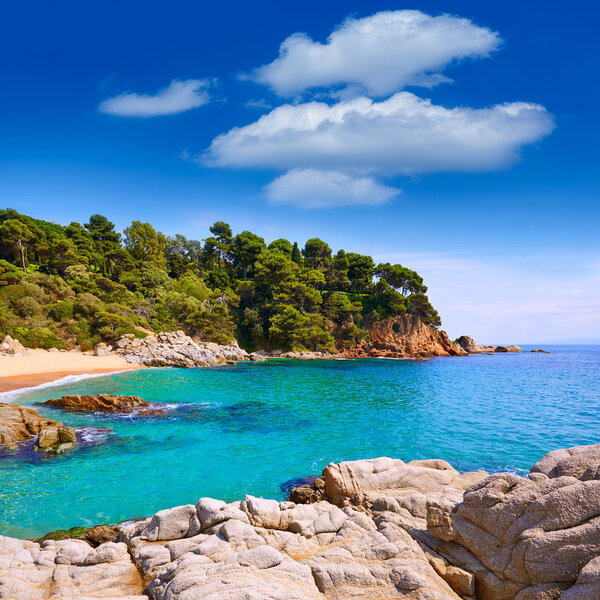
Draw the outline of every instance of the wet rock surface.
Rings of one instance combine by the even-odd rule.
[[[68,530],[59,530],[50,532],[41,538],[36,540],[30,540],[41,544],[48,540],[57,541],[67,539],[75,539],[84,541],[94,548],[104,543],[110,542],[114,542],[118,536],[120,531],[120,527],[109,525],[98,525],[90,528],[84,527],[75,527]]]
[[[292,491],[301,502],[268,500],[247,495],[242,501],[228,502],[202,497],[197,503],[162,510],[151,517],[122,527],[116,540],[101,543],[93,550],[85,540],[45,541],[41,544],[0,537],[0,598],[55,600],[70,598],[105,598],[167,600],[223,599],[228,600],[388,600],[394,598],[414,600],[598,600],[600,589],[600,478],[591,477],[597,472],[599,445],[549,453],[526,478],[509,473],[459,472],[443,460],[402,461],[385,457],[327,465],[320,478],[300,482]]]

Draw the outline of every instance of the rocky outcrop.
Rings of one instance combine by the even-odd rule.
[[[504,345],[502,346],[496,346],[494,350],[494,352],[499,353],[516,353],[524,351],[519,346],[513,345]]]
[[[264,360],[263,357],[251,354],[240,348],[235,341],[225,345],[208,342],[196,341],[181,331],[174,332],[164,332],[157,335],[150,335],[144,338],[135,338],[131,333],[120,338],[116,343],[116,352],[124,357],[127,362],[157,367],[208,367],[248,360]],[[104,347],[98,351],[107,351]]]
[[[467,354],[459,345],[450,341],[446,333],[422,322],[416,315],[406,314],[375,322],[368,327],[370,342],[363,342],[348,350],[342,350],[341,355],[349,357],[378,357],[401,358],[423,358],[439,356],[463,356]]]
[[[197,598],[216,599],[325,600],[399,598],[441,600],[458,600],[458,596],[430,564],[427,555],[403,528],[384,518],[377,523],[363,511],[349,506],[342,509],[326,501],[303,505],[246,496],[242,502],[227,503],[203,497],[196,505],[187,505],[160,512],[148,520],[123,528],[119,539],[127,543],[142,575],[149,583],[147,593],[152,600],[178,600]]]
[[[508,473],[493,474],[466,490],[463,501],[455,505],[429,502],[427,517],[429,531],[418,536],[421,541],[452,564],[470,571],[476,578],[477,599],[486,600],[566,600],[599,598],[595,595],[600,587],[600,573],[598,562],[600,555],[600,444],[551,452],[536,464],[527,479]]]
[[[29,351],[17,340],[12,338],[8,335],[6,335],[3,340],[0,344],[0,356],[20,356],[29,354]]]
[[[382,497],[393,498],[401,504],[406,498],[410,504],[420,503],[424,506],[427,498],[449,498],[457,501],[461,501],[464,490],[472,484],[484,479],[488,474],[483,471],[478,471],[461,474],[445,461],[437,459],[411,461],[406,463],[399,459],[381,458],[354,461],[328,465],[323,472],[326,497],[339,506],[344,506],[350,503],[365,505],[371,505]]]
[[[77,443],[74,429],[64,425],[58,421],[40,416],[37,410],[10,403],[0,403],[0,444],[9,447],[19,442],[36,438],[36,445],[39,449],[47,451],[60,451]]]
[[[476,353],[480,352],[479,348],[474,339],[469,336],[464,335],[459,337],[455,342],[464,349],[468,354]]]
[[[598,600],[600,591],[600,445],[552,452],[537,463],[527,479],[507,472],[489,475],[483,472],[460,473],[443,460],[400,461],[385,457],[327,465],[321,477],[296,489],[315,491],[297,495],[304,503],[263,499],[248,495],[241,501],[228,503],[203,497],[196,503],[159,511],[150,518],[121,527],[117,540],[100,544],[95,550],[81,540],[46,541],[40,544],[0,537],[0,598],[55,600],[74,597],[161,600],[392,600]]]
[[[330,359],[335,356],[330,353],[317,351],[284,351],[276,349],[271,351],[261,350],[251,356],[257,356],[266,361],[266,357],[273,358],[284,358],[298,360],[317,360]],[[260,358],[252,358],[252,360],[260,360]]]
[[[88,600],[95,598],[110,598],[114,600],[149,600],[142,593],[143,583],[124,543],[105,543],[94,550],[86,541],[78,540],[46,541],[42,543],[14,539],[0,536],[0,598],[8,600],[65,600],[69,599]]]
[[[577,446],[566,449],[560,449],[549,452],[532,467],[531,473],[540,473],[550,478],[555,478],[565,476],[574,477],[581,480],[600,479],[597,473],[600,473],[600,444],[592,445]]]
[[[42,429],[38,434],[36,442],[36,445],[40,450],[60,452],[76,444],[77,442],[75,431],[73,428],[64,426],[58,423],[56,427],[50,427]]]
[[[500,353],[515,352],[523,352],[522,348],[514,345],[497,346],[491,345],[477,345],[472,337],[463,335],[456,340],[456,344],[460,346],[466,353],[471,354],[491,353],[496,352]]]
[[[138,396],[100,394],[98,395],[66,395],[56,399],[50,399],[39,404],[60,408],[64,410],[78,412],[130,413],[134,411],[141,416],[148,415],[164,414],[160,404],[147,402]]]
[[[377,521],[384,517],[404,527],[426,552],[434,569],[449,582],[461,596],[487,600],[598,600],[600,587],[600,444],[551,452],[534,465],[528,478],[506,473],[488,475],[481,472],[457,474],[441,461],[414,461],[408,464],[383,458],[328,466],[323,474],[325,493],[318,498],[328,498],[339,506],[348,505],[363,507]],[[309,498],[306,485],[298,488],[300,498]],[[428,466],[440,469],[435,475],[423,468]]]
[[[97,344],[94,347],[94,355],[97,356],[106,356],[110,354],[113,350],[113,347],[102,342]]]

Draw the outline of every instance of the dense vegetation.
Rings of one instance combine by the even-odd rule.
[[[211,236],[200,242],[177,235],[168,238],[149,224],[134,220],[121,235],[107,218],[96,213],[84,225],[75,222],[65,226],[28,217],[10,209],[0,211],[0,335],[9,334],[28,346],[90,349],[99,341],[112,342],[126,332],[141,336],[154,332],[181,329],[204,340],[222,342],[237,338],[246,349],[266,348],[330,350],[368,338],[368,323],[408,312],[435,326],[442,322],[428,300],[422,278],[415,272],[400,265],[376,264],[370,256],[339,250],[335,255],[327,244],[318,238],[308,239],[303,248],[282,238],[266,244],[264,239],[246,230],[234,236],[229,225],[217,221],[210,229]]]

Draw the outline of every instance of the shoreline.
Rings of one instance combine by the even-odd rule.
[[[71,376],[108,374],[128,370],[146,368],[142,365],[129,363],[118,355],[98,356],[77,352],[53,352],[37,349],[31,349],[27,355],[15,356],[0,356],[0,394],[36,387]]]
[[[294,598],[305,600],[346,597],[361,598],[400,597],[405,590],[436,600],[541,598],[539,591],[550,590],[556,600],[582,600],[600,597],[597,539],[598,525],[583,501],[597,490],[597,481],[586,476],[596,465],[600,444],[552,450],[533,464],[526,478],[508,472],[458,471],[443,459],[402,460],[384,457],[328,463],[320,476],[293,486],[287,501],[251,496],[228,502],[205,496],[195,503],[164,508],[144,518],[125,521],[115,525],[74,526],[31,539],[0,535],[0,555],[8,566],[0,584],[0,591],[22,590],[28,598],[44,589],[47,595],[58,590],[66,598],[84,589],[100,596],[162,600],[189,597],[236,597],[245,592],[247,597]],[[37,568],[49,583],[44,587],[21,576],[43,550],[45,561]],[[507,559],[503,564],[493,561],[500,551]],[[105,582],[104,575],[109,568],[115,575]],[[515,534],[506,540],[507,524]],[[557,538],[556,522],[563,526]],[[66,567],[72,577],[62,576]]]
[[[139,363],[129,363],[120,356],[113,353],[103,356],[98,356],[77,351],[55,352],[39,349],[29,349],[28,355],[12,356],[0,356],[0,401],[3,394],[37,387],[69,377],[106,375],[130,370],[145,369],[150,367]],[[425,361],[435,358],[455,358],[451,356],[384,356],[333,354],[325,357],[311,352],[304,356],[300,353],[289,352],[278,355],[266,355],[265,360],[326,360],[349,361],[360,359],[404,361]],[[480,355],[493,353],[475,353]]]

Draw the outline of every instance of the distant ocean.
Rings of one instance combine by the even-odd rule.
[[[600,442],[600,346],[543,346],[551,354],[525,353],[413,361],[383,360],[273,361],[207,369],[153,369],[75,380],[16,393],[0,394],[0,401],[15,401],[27,405],[69,393],[114,393],[139,395],[148,401],[168,403],[168,416],[146,419],[129,416],[83,415],[36,406],[41,413],[81,429],[79,448],[59,457],[39,456],[26,443],[16,455],[0,453],[0,534],[22,537],[34,537],[54,529],[121,521],[210,496],[230,501],[248,494],[283,499],[286,481],[309,475],[319,475],[326,463],[385,455],[406,460],[434,457],[444,458],[460,470],[510,470],[524,475],[535,461],[552,449]]]

